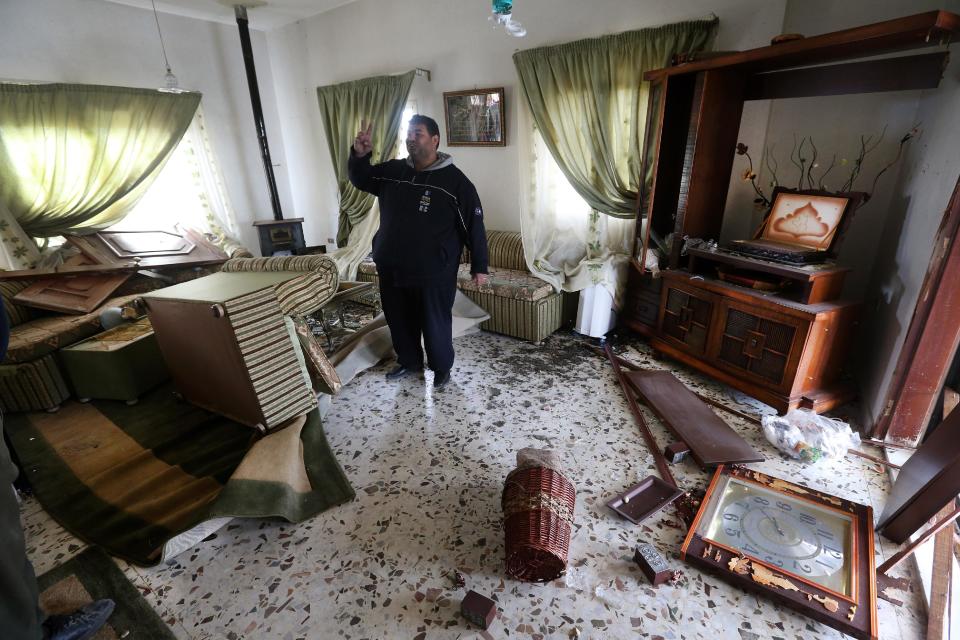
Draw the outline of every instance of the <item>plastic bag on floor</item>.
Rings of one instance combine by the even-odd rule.
[[[822,458],[835,459],[843,457],[849,448],[856,448],[860,442],[859,434],[855,433],[848,424],[841,420],[819,415],[807,409],[796,409],[783,416],[769,415],[762,417],[762,426],[765,438],[779,450],[791,457],[811,464]]]

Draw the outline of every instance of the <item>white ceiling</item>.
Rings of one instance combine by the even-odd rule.
[[[230,0],[156,0],[157,11],[177,15],[235,25],[236,21],[232,4],[240,4],[248,7],[249,26],[254,29],[268,30],[328,11],[356,0],[265,0],[238,0],[234,3]],[[152,10],[151,0],[105,0],[109,2]]]

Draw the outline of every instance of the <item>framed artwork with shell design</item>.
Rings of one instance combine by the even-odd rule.
[[[863,202],[865,193],[857,192],[838,193],[815,190],[795,190],[777,187],[772,194],[772,206],[754,235],[755,239],[822,253],[831,258],[835,257],[840,241],[853,217],[854,210]]]

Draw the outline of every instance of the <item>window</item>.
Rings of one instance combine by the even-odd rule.
[[[111,228],[115,230],[172,230],[178,227],[194,229],[217,236],[237,237],[238,231],[234,215],[225,191],[222,180],[206,134],[202,109],[198,109],[189,128],[154,182],[140,201],[126,217]]]
[[[419,112],[416,99],[407,102],[402,115],[398,132],[397,152],[395,158],[400,159],[407,158],[407,154],[405,142],[410,119]]]

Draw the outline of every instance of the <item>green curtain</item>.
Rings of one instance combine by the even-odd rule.
[[[347,168],[350,148],[363,120],[372,121],[373,163],[384,162],[394,157],[400,121],[415,73],[411,71],[403,75],[372,77],[318,88],[318,99],[329,148],[338,184],[340,202],[337,244],[341,247],[346,245],[351,229],[366,216],[373,204],[373,196],[356,189],[349,181]]]
[[[201,96],[195,92],[177,92],[91,85],[51,84],[42,85],[0,84],[0,202],[8,208],[25,232],[35,237],[47,237],[70,233],[88,233],[108,227],[122,219],[148,188],[189,126]]]
[[[701,50],[709,43],[717,24],[716,19],[673,24],[518,52],[513,57],[523,92],[537,128],[556,162],[579,195],[595,210],[620,218],[633,218],[640,177],[641,149],[647,110],[648,84],[641,79],[644,72],[668,66],[672,57],[678,53]]]

